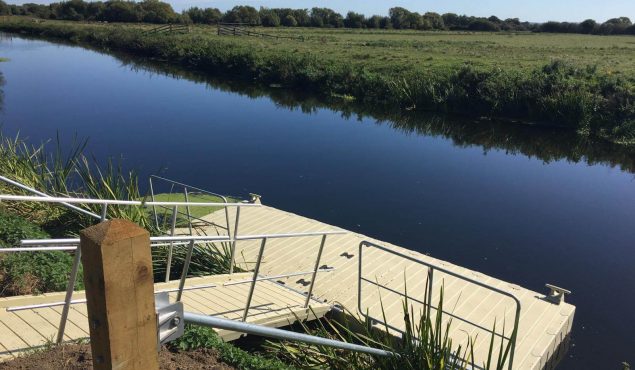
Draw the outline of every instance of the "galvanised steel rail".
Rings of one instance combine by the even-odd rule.
[[[268,239],[322,236],[316,259],[314,270],[306,272],[296,272],[275,276],[279,278],[303,275],[312,275],[311,283],[303,306],[308,309],[318,272],[329,272],[333,269],[320,270],[319,266],[327,235],[333,235],[344,234],[344,231],[329,231],[294,233],[248,235],[241,236],[237,235],[237,223],[234,232],[234,236],[196,236],[192,235],[176,236],[174,234],[178,206],[220,206],[224,207],[236,206],[239,211],[241,207],[258,206],[260,204],[246,203],[182,202],[150,202],[115,200],[37,196],[0,195],[0,200],[17,201],[30,201],[51,203],[86,204],[99,204],[103,206],[103,210],[100,220],[106,221],[108,205],[153,206],[173,206],[171,236],[150,237],[151,246],[166,243],[170,245],[166,271],[166,281],[169,281],[169,268],[171,264],[172,250],[175,242],[188,244],[188,248],[179,282],[179,288],[172,290],[177,292],[176,300],[180,302],[184,290],[197,289],[192,287],[186,288],[185,284],[189,271],[193,251],[195,244],[214,242],[232,242],[231,266],[234,262],[235,247],[236,241],[255,240],[261,240],[258,257],[252,279],[241,283],[251,283],[242,319],[246,322],[257,281],[272,280],[267,277],[260,276],[259,272],[266,244]],[[62,250],[74,250],[75,254],[64,302],[54,302],[37,306],[46,307],[64,305],[58,330],[57,342],[62,343],[66,324],[71,304],[85,302],[81,300],[71,300],[74,290],[80,263],[81,251],[78,247],[80,242],[78,238],[58,239],[24,240],[21,247],[0,249],[0,253],[27,252]],[[26,306],[9,308],[8,310],[28,309],[33,307]],[[205,285],[198,289],[214,287],[214,285]],[[237,222],[239,213],[237,212]]]
[[[146,207],[151,206],[167,206],[172,207],[172,213],[170,235],[174,236],[179,205],[188,207],[188,215],[189,213],[189,207],[226,207],[237,207],[236,218],[236,223],[234,229],[234,237],[237,233],[241,207],[257,207],[261,204],[253,203],[228,203],[206,202],[166,202],[123,200],[98,199],[82,198],[74,198],[42,196],[0,195],[0,201],[4,200],[9,201],[27,201],[51,203],[60,203],[69,205],[76,204],[93,204],[102,205],[102,212],[100,219],[103,221],[107,219],[108,205],[115,205],[138,206]],[[166,282],[168,281],[171,270],[173,246],[170,246],[168,253],[166,275]],[[230,273],[233,273],[233,264],[235,257],[235,243],[233,241],[231,251],[231,262]]]
[[[24,190],[40,196],[47,197],[52,197],[47,194],[13,180],[8,178],[4,176],[0,176],[0,180]],[[65,202],[59,202],[64,206],[70,209],[74,210],[92,217],[97,219],[101,219],[101,216],[89,211],[73,205],[69,203]]]
[[[519,299],[510,293],[493,286],[470,278],[421,260],[412,257],[368,241],[362,241],[359,246],[358,283],[358,311],[366,319],[380,323],[398,332],[403,332],[402,330],[368,314],[362,309],[362,281],[369,282],[376,286],[383,288],[420,303],[424,304],[427,308],[428,318],[432,308],[439,309],[436,307],[432,306],[432,292],[434,273],[435,270],[489,290],[510,298],[514,301],[516,306],[514,322],[514,328],[510,337],[506,337],[502,334],[494,333],[493,331],[453,315],[458,318],[467,323],[483,329],[508,340],[510,344],[508,369],[512,370],[520,317],[521,305]],[[428,289],[427,296],[430,301],[426,303],[412,298],[403,293],[399,292],[367,279],[363,277],[363,250],[367,248],[374,248],[400,257],[407,260],[428,267],[428,276],[426,284]]]
[[[327,236],[342,234],[346,231],[329,231],[294,233],[248,235],[238,236],[238,227],[241,207],[261,206],[255,203],[232,203],[224,196],[154,175],[157,180],[166,181],[172,185],[183,186],[185,202],[155,202],[154,188],[150,177],[150,187],[152,198],[150,202],[141,201],[54,197],[5,178],[0,179],[38,195],[34,196],[0,195],[0,201],[30,201],[50,203],[59,203],[67,207],[103,221],[107,220],[109,205],[139,206],[144,207],[152,206],[158,227],[158,218],[155,207],[172,207],[170,236],[150,237],[151,246],[170,245],[166,271],[166,282],[169,281],[172,252],[175,243],[182,245],[187,244],[188,248],[178,288],[165,290],[177,292],[177,301],[181,301],[184,290],[214,288],[214,283],[190,287],[184,287],[189,270],[194,246],[201,243],[220,242],[231,242],[230,275],[234,270],[236,241],[261,240],[258,257],[251,280],[235,282],[237,284],[251,283],[242,319],[246,322],[257,282],[302,275],[312,275],[311,281],[304,304],[304,309],[309,307],[318,272],[332,272],[334,269],[319,269],[320,263]],[[313,270],[278,275],[274,277],[260,276],[259,272],[267,240],[272,239],[303,237],[313,237],[322,236]],[[64,301],[38,305],[44,307],[63,305],[57,337],[57,342],[62,343],[71,304],[86,302],[83,300],[72,300],[81,257],[80,240],[76,238],[59,239],[23,240],[21,247],[0,249],[0,252],[9,253],[13,252],[60,251],[75,251],[73,263]],[[198,236],[192,235],[190,206],[209,207],[224,207],[228,236]],[[190,236],[174,236],[179,205],[186,207]],[[219,197],[224,203],[208,202],[190,202],[188,189],[202,192]],[[97,204],[102,205],[101,215],[96,215],[73,204]],[[231,205],[237,208],[234,228],[231,230],[228,209]],[[8,310],[28,309],[33,307],[24,306],[8,308]]]
[[[230,204],[227,197],[223,195],[192,186],[156,175],[149,176],[149,182],[151,195],[151,199],[155,201],[155,196],[153,180],[154,179],[169,183],[171,186],[169,195],[171,193],[175,185],[183,188],[183,192],[186,202],[189,202],[189,195],[191,190],[193,190],[217,197],[223,200],[223,203]],[[193,218],[206,223],[212,226],[216,227],[217,225],[211,222],[198,218],[192,217],[189,206],[186,206],[186,213],[190,235],[193,235],[192,220]],[[226,205],[224,208],[227,234],[231,236],[229,209]],[[230,265],[230,269],[229,273],[232,275],[235,256],[235,242],[232,242],[231,248]],[[234,229],[234,238],[237,234],[240,215],[240,208],[237,208]],[[178,210],[173,210],[172,221],[171,235],[174,235],[174,228],[176,221],[176,215]],[[152,206],[155,221],[157,229],[160,229],[156,206]]]
[[[202,326],[239,332],[266,337],[284,340],[302,342],[321,346],[325,346],[383,357],[394,356],[398,355],[393,352],[371,347],[349,343],[285,330],[231,320],[188,312],[184,312],[184,319],[186,323]]]

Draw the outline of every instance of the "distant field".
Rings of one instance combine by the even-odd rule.
[[[520,33],[431,32],[403,30],[366,30],[295,28],[256,28],[257,32],[289,36],[305,36],[305,42],[285,40],[279,41],[254,37],[221,36],[264,50],[273,49],[299,53],[318,54],[324,58],[345,60],[357,65],[363,65],[374,71],[388,69],[392,71],[396,65],[403,70],[426,70],[451,67],[469,62],[476,66],[522,69],[532,69],[556,59],[563,59],[583,65],[597,65],[600,70],[612,73],[622,73],[635,74],[635,36],[603,36],[566,34]],[[194,26],[190,37],[217,37],[215,26]]]
[[[284,36],[303,36],[306,41],[281,40],[244,36],[216,36],[216,26],[193,25],[190,33],[179,38],[217,38],[230,39],[237,43],[248,45],[260,51],[287,51],[292,53],[317,54],[326,59],[345,60],[355,65],[362,65],[372,71],[394,71],[397,65],[401,72],[411,70],[430,70],[457,66],[468,62],[476,66],[521,69],[532,69],[556,59],[562,59],[582,65],[595,65],[603,72],[635,75],[635,36],[622,35],[616,36],[604,36],[571,34],[523,33],[445,32],[402,30],[372,30],[297,28],[271,28],[257,27],[252,29],[258,32]],[[56,24],[66,23],[75,26],[83,25],[91,27],[100,26],[106,28],[132,28],[151,29],[157,25],[137,24],[105,24],[51,21],[45,22]]]

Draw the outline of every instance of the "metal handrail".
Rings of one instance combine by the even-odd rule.
[[[159,180],[172,184],[172,187],[170,193],[175,185],[183,187],[183,191],[186,202],[189,202],[189,196],[188,189],[194,190],[218,197],[222,199],[224,204],[227,204],[222,208],[224,209],[227,234],[231,235],[229,211],[228,205],[230,204],[227,197],[221,194],[212,192],[207,190],[192,186],[167,178],[155,175],[151,175],[149,178],[149,182],[151,194],[151,199],[155,201],[155,195],[153,183],[153,178]],[[189,206],[186,206],[186,213],[190,235],[193,235],[192,221],[192,217]],[[231,246],[231,253],[229,273],[233,273],[233,265],[235,254],[235,242],[233,242]],[[240,208],[237,208],[234,229],[234,237],[237,233],[240,215]],[[157,229],[160,229],[156,206],[152,206],[155,222]],[[172,236],[174,233],[177,209],[173,209],[173,214],[171,232]],[[197,219],[207,223],[212,226],[216,227],[217,225],[211,222],[198,218]],[[169,274],[166,274],[166,278],[169,278]]]
[[[364,248],[375,248],[400,257],[407,260],[428,267],[427,295],[430,301],[427,304],[428,316],[432,305],[432,293],[434,270],[438,271],[481,287],[510,298],[514,301],[516,306],[514,322],[514,328],[509,338],[491,331],[494,334],[510,341],[509,361],[508,368],[512,369],[517,338],[521,309],[521,305],[520,301],[517,297],[510,293],[493,286],[470,278],[427,262],[423,261],[368,241],[362,241],[359,245],[358,286],[358,310],[361,315],[367,319],[381,323],[399,332],[403,331],[364,312],[362,308],[362,280],[370,281],[364,278],[362,273],[363,265],[363,252]],[[392,290],[377,283],[372,283],[381,288]],[[481,326],[472,323],[466,320],[461,320],[478,327],[482,328]],[[409,299],[412,299],[406,295],[407,294],[399,294],[405,296]]]
[[[327,236],[347,233],[337,230],[314,232],[248,235],[242,236],[237,235],[240,211],[241,207],[260,206],[254,203],[239,203],[189,202],[187,198],[187,188],[184,184],[186,202],[172,202],[140,201],[82,198],[68,198],[45,196],[34,196],[0,195],[0,200],[19,201],[30,201],[50,203],[83,204],[99,204],[103,206],[101,221],[106,221],[109,205],[152,206],[173,206],[170,236],[151,237],[149,241],[156,243],[169,243],[170,248],[168,256],[166,272],[166,282],[169,281],[172,252],[175,242],[188,242],[188,248],[177,290],[177,301],[181,300],[188,274],[194,246],[201,242],[232,242],[231,254],[230,273],[233,272],[236,242],[240,240],[262,240],[243,314],[243,322],[247,319],[257,281],[270,280],[259,275],[260,268],[266,244],[268,239],[321,236],[320,246],[316,256],[315,267],[313,271],[287,274],[287,276],[296,276],[300,274],[311,274],[312,278],[303,307],[308,309],[318,272],[328,272],[320,271],[319,267]],[[191,225],[189,236],[174,236],[178,206],[184,205],[188,208],[188,221],[190,215],[189,206],[218,206],[224,207],[237,206],[236,221],[232,236],[197,236],[192,235]],[[9,252],[64,250],[74,250],[75,254],[63,305],[62,313],[58,330],[57,343],[62,342],[72,299],[81,259],[80,239],[76,238],[60,239],[22,240],[22,248],[11,248],[4,251]]]
[[[177,292],[177,301],[180,301],[184,290],[197,289],[192,287],[185,287],[185,283],[188,273],[193,250],[195,244],[221,241],[226,242],[231,242],[251,240],[262,240],[260,251],[252,279],[248,281],[235,282],[242,284],[251,282],[249,293],[243,315],[243,322],[247,319],[256,284],[259,281],[302,275],[312,275],[311,283],[304,306],[308,307],[318,272],[329,272],[333,269],[319,270],[319,264],[327,235],[342,235],[346,231],[322,231],[320,232],[311,232],[276,234],[243,235],[232,238],[228,236],[168,236],[150,237],[152,247],[152,242],[159,243],[170,242],[172,247],[174,242],[188,242],[189,246],[178,288],[171,290]],[[262,259],[267,238],[272,239],[299,237],[311,237],[314,236],[322,236],[320,247],[316,260],[315,270],[302,272],[297,272],[269,277],[259,276],[259,269]],[[72,304],[85,302],[85,300],[71,300],[78,272],[81,255],[79,247],[80,239],[76,238],[67,238],[65,239],[52,239],[26,240],[20,241],[23,247],[17,248],[8,248],[0,249],[0,253],[64,250],[74,251],[75,255],[64,301],[40,305],[42,307],[47,307],[63,305],[62,313],[58,330],[57,342],[62,343],[69,311]],[[14,310],[26,309],[30,307],[13,307],[6,310]],[[201,288],[214,287],[206,285]]]
[[[397,354],[393,352],[371,347],[339,341],[331,339],[269,327],[230,320],[217,317],[209,316],[188,312],[184,312],[184,319],[186,323],[202,326],[239,332],[266,337],[285,340],[303,342],[311,344],[330,347],[384,357],[397,356]]]
[[[83,198],[74,198],[43,196],[31,196],[9,195],[0,195],[0,200],[17,201],[29,201],[51,203],[87,204],[112,205],[148,206],[169,206],[173,207],[184,206],[221,207],[231,206],[242,207],[257,207],[261,204],[253,203],[229,203],[207,202],[160,202],[146,201],[124,200],[105,199]]]
[[[0,180],[19,188],[44,197],[51,197],[50,195],[30,187],[8,178],[4,176],[0,176]],[[92,217],[99,219],[101,218],[101,216],[66,202],[61,202],[59,203],[68,208],[73,210],[78,211]]]
[[[329,231],[303,232],[297,233],[285,233],[263,234],[244,235],[233,238],[226,236],[192,236],[188,235],[178,236],[158,236],[150,237],[150,242],[175,242],[184,241],[188,242],[192,241],[199,242],[218,242],[223,241],[229,242],[236,241],[257,240],[265,238],[270,239],[274,239],[298,237],[306,237],[328,235],[342,235],[348,233],[343,230],[331,230]],[[77,246],[80,242],[80,238],[66,238],[64,239],[26,239],[21,241],[21,246],[66,245],[73,245]]]
[[[194,190],[218,197],[222,199],[224,203],[228,204],[229,202],[227,196],[183,183],[170,179],[156,175],[151,175],[149,178],[150,190],[153,201],[155,197],[153,183],[152,179],[155,179],[170,183],[170,184],[179,186],[183,187],[185,198],[188,202],[188,189]],[[226,225],[226,229],[230,234],[230,226],[228,208],[224,207],[227,227]],[[153,209],[156,225],[159,229],[158,219],[155,207],[153,205]],[[191,219],[192,217],[187,209],[188,220],[191,230]],[[208,221],[200,219],[198,219],[205,222],[209,222]]]

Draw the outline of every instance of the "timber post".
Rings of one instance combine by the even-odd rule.
[[[149,234],[146,230],[129,221],[113,219],[80,231],[81,259],[83,266],[93,363],[94,369],[134,369],[153,370],[158,369],[157,338],[157,320],[155,308],[153,276]]]

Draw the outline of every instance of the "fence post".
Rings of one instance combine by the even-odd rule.
[[[149,234],[146,230],[129,221],[114,219],[82,230],[80,234],[81,261],[84,267],[84,277],[93,361],[93,365],[96,370],[107,369],[136,369],[151,370],[158,369],[157,338],[157,323],[154,300],[153,274]]]

